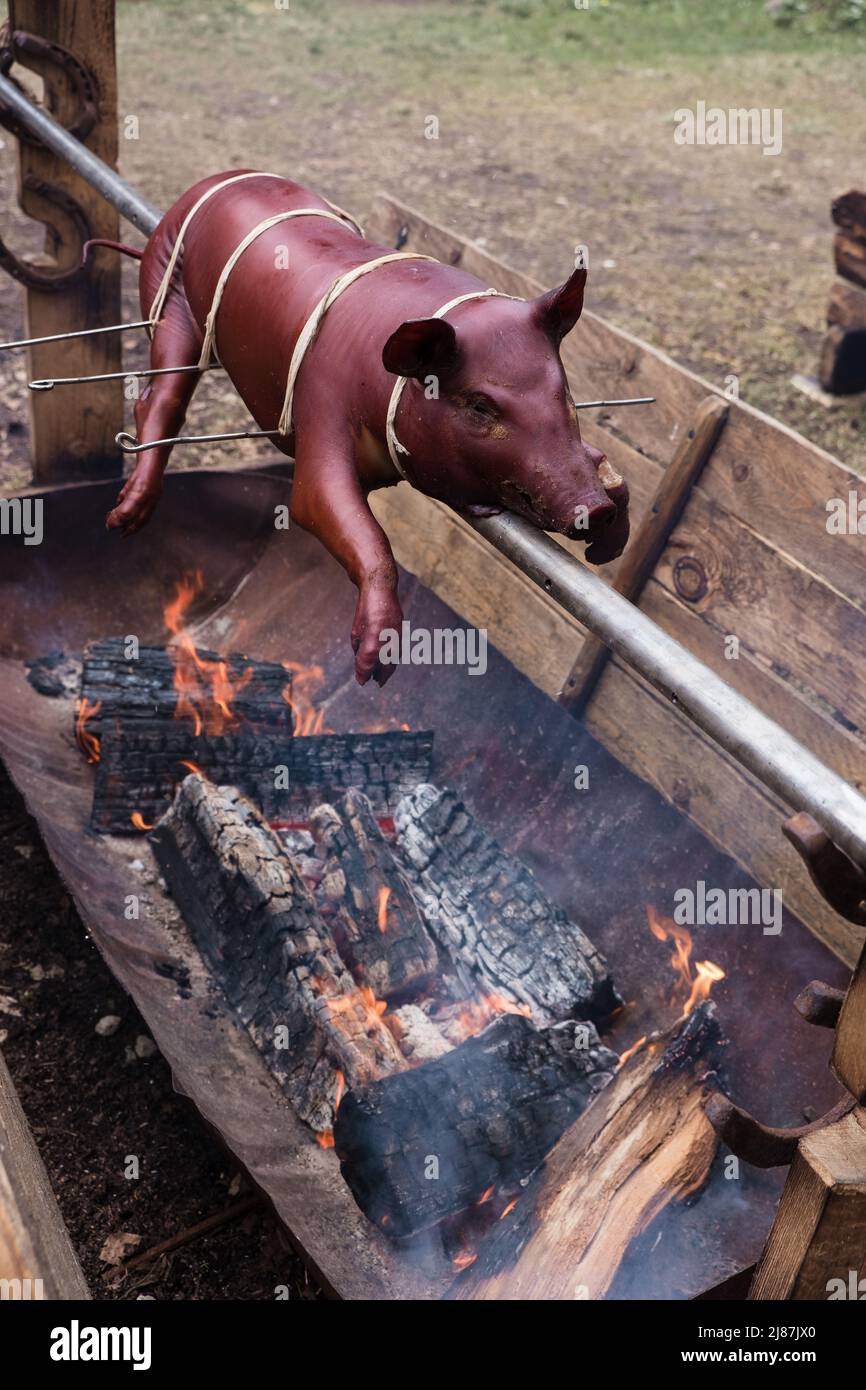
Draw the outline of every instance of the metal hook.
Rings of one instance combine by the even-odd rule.
[[[642,398],[636,398],[613,400],[600,400],[574,403],[574,409],[601,408],[606,408],[654,403],[657,399],[653,397],[644,397]]]
[[[140,442],[131,434],[124,432],[118,434],[115,441],[122,451],[135,454],[157,447],[179,444],[227,441],[263,437],[282,437],[279,430],[265,431],[255,430],[173,437],[144,442]]]
[[[107,333],[122,331],[129,329],[148,328],[153,326],[153,320],[145,320],[118,324],[85,330],[80,330],[8,342],[0,343],[0,351],[26,347],[39,344]]]
[[[214,362],[204,367],[192,365],[154,369],[131,370],[64,378],[35,380],[28,383],[28,389],[46,391],[58,386],[88,382],[120,379],[149,377],[167,374],[190,372],[201,372],[221,368],[222,363]]]

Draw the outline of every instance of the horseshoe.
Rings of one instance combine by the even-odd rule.
[[[839,1120],[855,1106],[856,1102],[853,1096],[846,1096],[824,1116],[806,1125],[788,1128],[767,1126],[736,1105],[724,1093],[716,1092],[707,1101],[704,1107],[705,1113],[716,1134],[736,1156],[756,1167],[765,1168],[787,1165],[793,1161],[799,1140]]]
[[[21,30],[10,31],[5,23],[0,32],[0,70],[6,77],[16,61],[40,71],[40,65],[52,65],[60,69],[69,80],[78,104],[78,113],[74,121],[67,128],[70,134],[83,142],[95,127],[98,119],[98,90],[93,74],[73,53],[59,44]],[[41,141],[27,130],[13,113],[7,110],[0,103],[0,123],[13,133],[19,141],[42,148]]]
[[[45,292],[64,291],[85,277],[89,271],[83,261],[65,269],[37,266],[18,257],[0,238],[0,266],[29,289]],[[29,174],[22,183],[22,204],[27,193],[32,194],[52,205],[70,222],[81,246],[93,236],[86,214],[80,205],[68,192]],[[30,215],[55,230],[48,216]]]

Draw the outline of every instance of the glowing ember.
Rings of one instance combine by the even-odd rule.
[[[191,772],[204,777],[206,775],[200,767],[190,760],[180,760],[180,764]]]
[[[693,944],[692,934],[688,929],[669,918],[664,918],[652,905],[645,905],[650,929],[655,938],[663,942],[673,941],[672,966],[678,978],[674,996],[679,989],[686,996],[681,1018],[687,1017],[699,1003],[708,998],[713,985],[726,977],[722,968],[710,961],[695,962],[695,974],[693,978],[690,961]]]
[[[477,1205],[484,1205],[490,1200],[495,1190],[495,1186],[491,1184],[482,1194],[478,1200]]]
[[[336,1089],[334,1105],[335,1114],[337,1113],[345,1091],[345,1075],[341,1070],[337,1070],[336,1075]]]
[[[504,1219],[514,1209],[517,1204],[517,1198],[514,1198],[509,1202],[500,1215],[499,1220]]]
[[[378,929],[383,935],[387,929],[387,908],[392,889],[384,885],[378,889],[378,905],[377,909],[378,919]]]
[[[251,666],[233,680],[226,659],[203,659],[198,653],[191,635],[186,627],[186,615],[192,603],[203,588],[203,576],[200,570],[178,581],[175,597],[164,609],[164,622],[172,640],[167,646],[175,664],[174,683],[178,696],[175,712],[175,719],[190,719],[196,737],[203,732],[213,735],[220,735],[237,728],[238,721],[232,706],[235,699],[252,678],[253,670]]]
[[[143,832],[151,831],[154,827],[155,823],[151,824],[145,822],[140,812],[136,811],[130,817],[132,823],[135,828]]]
[[[90,702],[87,697],[82,697],[79,701],[77,707],[75,728],[77,741],[85,754],[88,762],[94,764],[100,762],[101,750],[100,741],[97,736],[87,731],[86,726],[90,719],[99,713],[102,707],[102,701]]]
[[[315,1132],[315,1138],[320,1147],[324,1150],[332,1149],[335,1145],[333,1130],[327,1130]]]

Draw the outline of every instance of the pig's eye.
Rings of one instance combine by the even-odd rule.
[[[467,403],[468,407],[474,415],[483,420],[493,420],[497,418],[497,412],[496,408],[488,398],[479,395],[470,397]]]

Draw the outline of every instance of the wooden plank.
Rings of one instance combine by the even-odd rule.
[[[112,381],[52,392],[29,393],[31,442],[34,478],[40,482],[120,476],[123,458],[113,440],[123,425],[123,381]],[[71,0],[9,0],[10,23],[13,30],[23,30],[64,46],[94,73],[98,87],[98,122],[84,143],[112,167],[117,167],[118,145],[114,18],[115,0],[90,0],[84,5]],[[47,224],[45,252],[63,268],[72,267],[80,260],[81,245],[68,219],[37,194],[22,187],[29,175],[71,195],[83,209],[94,237],[116,239],[119,234],[119,215],[101,196],[50,152],[22,142],[19,147],[19,200],[24,211]],[[96,250],[90,274],[65,291],[26,291],[26,336],[41,336],[117,322],[120,318],[120,262],[116,252]],[[28,348],[28,368],[31,379],[119,371],[122,367],[120,334],[89,338]],[[64,125],[79,115],[69,79],[53,64],[40,65],[47,110]]]
[[[691,491],[711,455],[728,415],[728,403],[711,394],[700,406],[690,429],[682,439],[673,460],[665,471],[645,519],[624,553],[614,584],[615,590],[635,603],[653,571],[680,516]],[[560,702],[574,714],[581,714],[591,698],[608,658],[609,650],[597,636],[588,633],[562,694]]]
[[[834,1073],[850,1093],[856,1097],[860,1105],[866,1104],[866,946],[864,948],[844,997],[836,1029],[834,1048],[831,1064]]]
[[[781,889],[784,905],[845,962],[853,965],[863,944],[863,930],[837,916],[817,891],[797,855],[783,840],[780,825],[790,812],[713,745],[642,680],[613,660],[606,670],[585,720],[588,729],[622,764],[658,788],[665,797],[700,828],[706,836],[764,886]]]
[[[809,568],[858,605],[863,603],[862,539],[855,535],[829,535],[826,530],[826,500],[845,496],[863,481],[837,460],[790,429],[739,400],[731,400],[731,416],[700,486],[709,497],[751,528],[759,527],[766,541],[787,554],[808,557]],[[656,396],[656,406],[611,412],[597,422],[607,435],[620,438],[637,451],[667,464],[702,399],[709,393],[722,394],[716,386],[683,368],[664,354],[585,309],[577,328],[563,343],[562,356],[577,398],[605,398],[616,393]],[[369,234],[392,245],[402,231],[407,247],[426,251],[467,270],[506,292],[531,297],[544,287],[403,204],[381,193],[376,199],[368,223]],[[588,439],[610,451],[586,430]]]
[[[34,1142],[5,1061],[0,1054],[0,1285],[3,1289],[0,1298],[15,1298],[88,1300],[90,1294],[54,1196],[42,1161]],[[1,1281],[19,1281],[9,1285]]]
[[[859,1281],[866,1273],[866,1114],[860,1109],[801,1141],[786,1181],[776,1217],[749,1294],[750,1300],[817,1300],[862,1298]]]

